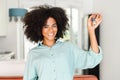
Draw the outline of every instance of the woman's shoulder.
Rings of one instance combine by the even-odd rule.
[[[71,41],[64,41],[64,44],[69,45],[73,45]]]
[[[32,54],[38,52],[40,49],[39,50],[37,45],[33,47],[29,50],[29,54]]]
[[[73,45],[74,44],[70,41],[61,41],[61,43],[65,46],[72,47]]]
[[[65,41],[64,44],[65,45],[72,49],[81,49],[78,44],[74,43],[70,41]]]

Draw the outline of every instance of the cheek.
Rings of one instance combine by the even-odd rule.
[[[42,29],[42,35],[43,35],[48,31],[46,29]]]
[[[56,30],[56,34],[58,32],[57,28]]]
[[[53,30],[57,33],[58,32],[58,28],[56,28]]]

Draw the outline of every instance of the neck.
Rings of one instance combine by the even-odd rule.
[[[55,44],[55,40],[47,41],[48,40],[43,40],[43,44],[49,47],[51,47]]]

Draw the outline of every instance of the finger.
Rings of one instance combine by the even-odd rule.
[[[95,26],[97,22],[96,23],[96,19],[97,15],[96,14],[92,14],[90,18],[91,18],[91,22],[92,26]]]
[[[96,19],[101,20],[102,18],[103,17],[99,14],[97,14]]]
[[[100,23],[102,20],[102,16],[99,14],[97,14],[96,19],[97,23]]]

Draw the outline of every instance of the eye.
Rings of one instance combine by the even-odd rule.
[[[53,27],[57,27],[56,23],[55,25],[54,23]]]
[[[48,26],[46,25],[44,25],[43,28],[48,28]]]

